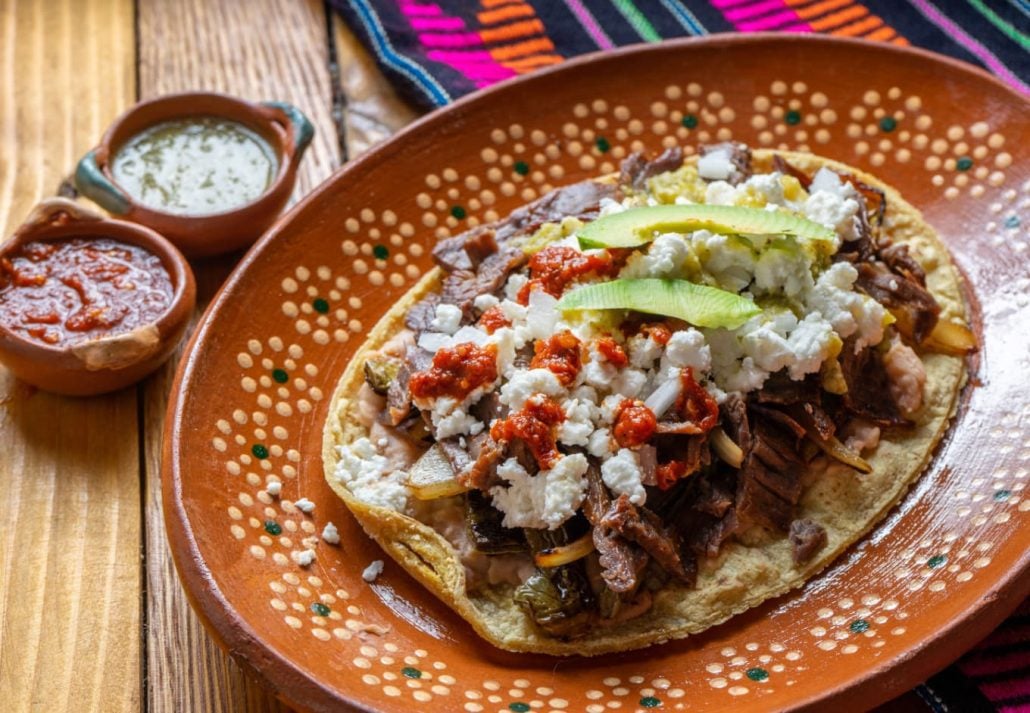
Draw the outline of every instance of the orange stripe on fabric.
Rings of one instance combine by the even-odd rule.
[[[523,38],[538,34],[544,34],[544,27],[542,22],[538,19],[534,19],[510,24],[495,28],[489,29],[483,29],[479,31],[480,36],[484,43],[500,42]]]
[[[850,21],[858,19],[867,15],[868,11],[865,7],[859,6],[852,7],[811,22],[812,29],[819,31],[827,31],[845,24]]]
[[[900,46],[909,46],[910,44],[908,40],[904,36],[900,36],[895,39],[891,41],[891,43]]]
[[[513,4],[520,5],[524,4],[522,0],[480,0],[482,7],[487,9],[497,7],[504,5]]]
[[[886,26],[865,35],[865,39],[872,41],[886,41],[895,37],[896,33],[893,28]]]
[[[517,44],[489,49],[492,58],[501,62],[512,59],[535,53],[551,52],[555,49],[550,39],[544,37],[522,42]]]
[[[865,19],[833,31],[831,34],[835,36],[852,37],[859,36],[880,26],[883,24],[881,19],[875,15],[871,15]]]
[[[799,18],[806,20],[813,18],[826,13],[852,4],[852,0],[826,0],[823,2],[818,2],[803,8],[798,8],[795,11]]]
[[[517,72],[522,73],[529,71],[542,66],[547,66],[560,63],[564,60],[561,56],[552,54],[541,55],[524,59],[508,61],[503,63],[503,65]]]
[[[522,17],[535,17],[535,12],[533,7],[527,5],[519,4],[503,6],[497,9],[481,12],[477,14],[477,18],[482,25],[492,25],[507,20]]]

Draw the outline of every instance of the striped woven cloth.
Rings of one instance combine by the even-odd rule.
[[[723,32],[775,31],[825,34],[924,47],[983,67],[1020,91],[1030,93],[1030,0],[732,0],[330,0],[375,58],[379,66],[405,96],[423,108],[441,107],[461,95],[579,54],[642,42],[656,42],[665,38]],[[981,711],[1030,711],[1030,605],[1028,601],[1012,618],[956,664],[881,709],[883,713],[919,710],[976,712]]]
[[[1030,92],[1030,0],[690,0],[330,0],[372,53],[382,69],[412,102],[427,108],[441,106],[466,93],[579,54],[635,43],[719,32],[780,31],[798,33],[818,33],[924,47],[983,67],[1026,94]]]

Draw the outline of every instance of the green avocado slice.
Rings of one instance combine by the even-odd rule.
[[[668,232],[686,233],[702,229],[721,234],[792,236],[797,239],[833,243],[837,239],[834,231],[810,220],[784,211],[771,211],[758,208],[700,204],[684,205],[662,205],[638,207],[598,218],[577,232],[581,248],[632,248],[651,242],[659,233]]]
[[[678,318],[699,327],[734,329],[762,311],[754,302],[731,292],[682,280],[646,278],[642,279],[622,279],[586,285],[566,293],[558,302],[557,308],[562,311],[623,309]]]

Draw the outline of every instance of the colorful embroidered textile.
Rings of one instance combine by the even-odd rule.
[[[824,34],[923,47],[984,67],[1023,92],[1030,93],[1030,0],[786,0],[330,0],[372,53],[383,70],[412,101],[427,108],[441,106],[462,95],[501,80],[561,62],[563,58],[622,45],[717,32],[750,32],[769,31]]]

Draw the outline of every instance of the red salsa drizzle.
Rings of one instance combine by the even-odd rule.
[[[622,448],[631,448],[642,445],[648,441],[654,434],[657,426],[657,420],[653,411],[638,400],[625,399],[619,405],[616,411],[613,432],[616,441]]]
[[[537,340],[535,344],[535,354],[530,364],[531,368],[546,368],[556,375],[559,381],[563,386],[568,387],[574,382],[581,368],[580,340],[569,330],[565,330],[545,339]]]
[[[655,475],[657,487],[661,490],[666,490],[677,482],[677,481],[685,476],[687,468],[684,462],[674,460],[664,464],[659,464],[656,468]]]
[[[462,343],[449,348],[441,348],[434,356],[431,368],[411,375],[409,382],[409,390],[412,396],[417,399],[451,397],[459,401],[464,400],[473,390],[496,381],[497,375],[496,359],[497,349],[493,344],[481,347],[471,343]]]
[[[109,239],[84,237],[61,241],[28,243],[0,260],[0,322],[8,329],[47,345],[71,345],[126,332],[155,322],[167,311],[173,300],[174,290],[169,274],[158,257],[143,248]]]
[[[561,456],[556,446],[555,429],[565,418],[564,412],[554,399],[537,397],[527,402],[524,408],[511,414],[503,420],[495,420],[491,426],[490,435],[496,442],[506,442],[516,439],[523,441],[532,453],[540,468],[544,470],[552,468]]]
[[[696,425],[702,433],[706,433],[716,426],[718,419],[718,405],[714,397],[693,378],[693,370],[689,367],[681,371],[681,377],[683,389],[675,404],[674,408],[684,419]]]
[[[534,287],[538,286],[552,296],[560,297],[569,283],[587,274],[594,273],[602,277],[615,275],[619,269],[618,263],[608,251],[602,253],[588,255],[567,246],[550,246],[536,253],[529,261],[530,279],[521,289],[517,296],[518,303],[528,305],[529,296]]]
[[[488,334],[492,334],[500,328],[510,327],[512,323],[505,315],[500,306],[495,306],[486,310],[479,318],[478,323]]]
[[[628,357],[623,347],[610,337],[602,337],[595,341],[598,352],[610,363],[617,368],[625,367],[629,362]]]

